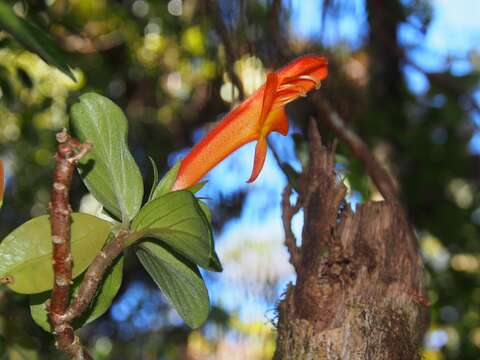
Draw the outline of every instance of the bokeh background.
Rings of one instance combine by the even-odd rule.
[[[54,134],[68,124],[68,107],[85,91],[95,91],[111,98],[124,109],[129,119],[131,148],[149,187],[153,173],[147,156],[152,156],[163,173],[245,95],[249,95],[262,84],[267,72],[302,54],[316,53],[328,56],[331,71],[320,92],[365,141],[397,180],[410,218],[415,227],[424,262],[430,307],[430,323],[421,349],[425,359],[480,359],[480,81],[480,2],[476,0],[247,0],[211,2],[196,0],[27,0],[10,2],[17,14],[36,21],[60,43],[77,78],[76,83],[21,47],[5,33],[0,33],[0,156],[6,163],[7,184],[5,204],[0,213],[0,238],[31,217],[46,214],[53,166]],[[291,126],[289,137],[271,135],[271,145],[278,159],[269,152],[264,171],[253,185],[245,184],[253,162],[253,145],[248,144],[215,168],[202,192],[213,210],[217,249],[224,266],[223,274],[204,273],[212,301],[211,317],[201,329],[192,331],[185,327],[133,256],[127,256],[124,283],[109,313],[80,332],[96,359],[271,359],[275,344],[276,304],[289,281],[295,280],[284,246],[279,204],[281,192],[287,181],[279,163],[299,171],[305,158],[305,132],[307,117],[317,115],[310,102],[301,99],[287,107]],[[34,324],[28,312],[28,299],[0,287],[0,357],[15,359],[56,359],[51,337]],[[348,201],[352,204],[381,198],[359,163],[340,142],[337,156],[339,176],[349,187]],[[97,205],[77,178],[73,190],[73,206],[90,212]],[[302,221],[301,213],[294,218],[296,235],[300,236]],[[334,136],[325,127],[321,132],[326,141]]]

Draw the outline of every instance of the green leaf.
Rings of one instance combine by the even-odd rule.
[[[95,320],[102,315],[108,310],[119,290],[122,282],[124,256],[117,258],[113,266],[110,267],[91,305],[83,314],[80,318],[76,319],[73,323],[74,328],[78,329],[87,324]],[[48,314],[45,308],[45,303],[51,296],[51,291],[40,293],[30,296],[30,310],[33,320],[43,329],[48,332],[51,332],[50,325],[48,319]],[[72,289],[72,293],[76,293],[84,276],[80,276],[75,279]]]
[[[151,199],[152,200],[156,199],[170,192],[172,188],[176,178],[181,162],[182,161],[177,161],[173,167],[166,173],[160,181],[155,189],[155,190]]]
[[[152,186],[148,199],[148,201],[151,201],[153,198],[155,189],[156,189],[158,182],[159,173],[158,175],[158,169],[152,157],[148,156],[149,159],[151,163],[153,171],[153,179]]]
[[[30,220],[14,230],[0,244],[0,278],[4,281],[8,279],[11,282],[7,285],[13,290],[19,293],[31,294],[43,292],[51,289],[53,284],[52,255],[52,245],[49,216],[45,215]],[[99,251],[101,250],[109,235],[112,225],[108,222],[87,214],[73,212],[71,228],[71,249],[73,260],[73,277],[77,276],[85,270]]]
[[[223,271],[223,267],[219,258],[216,252],[214,252],[210,261],[210,263],[208,269],[212,271],[218,272],[222,272]]]
[[[162,178],[149,198],[149,201],[160,197],[171,191],[175,181],[181,164],[181,160],[178,160],[175,164]],[[203,188],[208,181],[201,181],[185,190],[187,190],[195,194]]]
[[[127,120],[121,109],[109,99],[94,93],[88,93],[80,97],[80,102],[73,105],[71,112],[72,116],[71,122],[75,132],[81,141],[90,141],[94,147],[81,160],[80,172],[87,187],[99,202],[103,204],[108,211],[125,223],[131,220],[138,212],[141,206],[143,195],[143,181],[140,171],[127,146]]]
[[[215,251],[213,234],[211,237],[211,245],[212,253],[209,266],[208,269],[211,270],[218,272],[222,272],[223,270],[220,260],[216,252]],[[197,202],[202,212],[205,219],[208,222],[209,226],[211,232],[212,230],[211,228],[212,214],[208,206],[205,202],[200,200],[197,198]]]
[[[211,224],[212,218],[212,214],[208,206],[205,202],[198,199],[197,200],[198,204],[204,215],[208,223]]]
[[[65,54],[55,42],[47,33],[32,22],[19,17],[14,12],[11,6],[0,0],[0,28],[8,32],[18,41],[31,51],[35,53],[48,63],[56,67],[68,76],[74,81],[76,80],[65,59]]]
[[[197,328],[203,324],[207,318],[210,310],[208,292],[201,276],[196,266],[187,260],[175,255],[159,244],[149,241],[145,241],[136,247],[136,254],[144,267],[178,313],[189,327],[193,328]]]
[[[132,234],[132,238],[125,241],[127,245],[142,237],[153,237],[162,241],[179,253],[195,263],[205,268],[209,268],[210,260],[214,251],[213,244],[212,235],[209,224],[192,193],[184,190],[167,193],[161,197],[146,204],[132,222],[132,229],[138,234]]]

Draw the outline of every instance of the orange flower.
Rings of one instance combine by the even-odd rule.
[[[0,207],[1,207],[3,203],[4,187],[4,169],[3,162],[4,161],[0,160]]]
[[[210,170],[228,155],[243,145],[252,141],[257,140],[252,174],[247,182],[253,182],[259,174],[264,164],[267,148],[267,137],[272,130],[286,136],[288,132],[288,121],[284,107],[288,103],[306,94],[313,88],[319,88],[321,80],[325,79],[327,75],[327,60],[322,56],[308,55],[295,60],[278,71],[268,74],[266,83],[242,103],[228,114],[224,118],[217,126],[200,141],[182,161],[172,190],[178,190],[187,188],[193,185],[198,181]]]

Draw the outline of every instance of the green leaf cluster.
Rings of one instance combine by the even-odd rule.
[[[84,142],[89,142],[93,145],[92,150],[80,161],[79,172],[86,186],[108,213],[122,223],[117,225],[87,214],[72,213],[71,246],[73,261],[73,277],[72,296],[77,291],[85,270],[105,244],[120,228],[129,230],[130,234],[125,241],[125,247],[131,246],[143,266],[188,326],[194,328],[199,326],[207,319],[210,309],[208,293],[198,267],[213,271],[221,271],[222,267],[215,251],[211,225],[211,213],[206,205],[193,195],[203,184],[181,191],[171,191],[180,164],[176,165],[158,182],[158,173],[154,161],[154,184],[146,203],[142,205],[144,189],[141,173],[127,145],[128,122],[121,109],[107,98],[93,93],[81,95],[79,102],[73,105],[71,111],[71,125],[74,135]],[[46,330],[50,329],[44,303],[49,298],[53,283],[51,234],[48,216],[40,216],[25,223],[9,234],[0,244],[0,279],[14,291],[31,295],[31,314],[36,323]],[[104,279],[89,309],[74,325],[78,328],[102,315],[110,306],[122,282],[123,258],[117,260]]]

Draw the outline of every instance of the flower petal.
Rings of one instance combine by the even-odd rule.
[[[172,190],[177,190],[187,188],[195,184],[199,180],[211,169],[228,155],[246,143],[257,140],[253,169],[248,182],[254,181],[259,174],[264,164],[267,150],[267,138],[270,132],[275,131],[287,136],[288,130],[288,120],[284,109],[284,105],[306,94],[314,88],[318,88],[321,82],[327,75],[327,59],[321,56],[308,55],[293,61],[278,71],[268,74],[265,84],[241,104],[230,112],[207,136],[202,139],[182,161]]]
[[[274,131],[286,136],[288,132],[289,127],[288,118],[284,107],[282,107],[272,110],[268,116],[265,123],[269,128],[269,132]]]
[[[257,178],[263,167],[265,161],[267,148],[267,143],[266,138],[265,136],[261,136],[258,140],[255,150],[254,163],[252,173],[250,177],[247,181],[247,183],[249,183],[253,182]]]
[[[267,76],[264,92],[261,112],[259,122],[262,127],[269,114],[275,100],[278,86],[278,76],[274,73],[269,73]]]
[[[309,75],[319,80],[322,80],[326,78],[328,71],[328,62],[326,58],[322,56],[312,55],[306,55],[295,60],[278,71],[277,73],[283,81],[284,79],[289,78],[298,77],[302,75]]]

